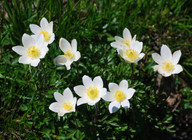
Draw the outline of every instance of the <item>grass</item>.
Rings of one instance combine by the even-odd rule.
[[[1,36],[0,45],[0,91],[1,95],[0,110],[0,138],[3,139],[142,139],[158,139],[156,138],[173,139],[192,138],[191,128],[192,104],[192,92],[191,88],[192,82],[192,59],[191,55],[192,49],[192,19],[191,14],[192,10],[192,6],[191,2],[187,0],[179,1],[171,0],[167,1],[163,0],[158,1],[154,0],[136,0],[121,1],[115,0],[97,1],[81,0],[68,1],[58,0],[54,1],[48,0],[39,0],[35,1],[25,0],[15,1],[4,0],[0,2],[1,6],[1,18],[0,22]],[[82,84],[82,75],[88,75],[93,78],[100,75],[104,82],[104,86],[107,87],[109,82],[114,82],[118,83],[124,79],[128,80],[130,87],[136,88],[136,93],[130,101],[132,107],[128,110],[120,109],[116,114],[109,114],[107,107],[109,103],[102,101],[98,102],[98,113],[96,118],[95,106],[82,105],[77,108],[77,112],[68,114],[63,117],[59,118],[56,113],[52,112],[48,109],[49,105],[54,102],[53,93],[58,90],[61,93],[64,89],[68,87],[72,90],[74,86]],[[46,17],[49,21],[53,21],[54,25],[55,41],[49,46],[49,51],[45,58],[40,61],[45,65],[46,77],[46,94],[44,94],[44,74],[42,66],[39,64],[36,68],[18,63],[19,55],[12,51],[12,47],[16,45],[22,45],[21,38],[24,33],[31,34],[29,24],[39,24],[42,17]],[[137,34],[137,39],[144,44],[143,52],[146,53],[146,57],[134,66],[134,83],[131,83],[131,66],[118,56],[115,50],[109,45],[114,39],[115,35],[122,36],[122,31],[126,27],[131,31],[132,35]],[[152,66],[155,65],[151,57],[151,53],[158,52],[162,44],[166,44],[171,48],[172,52],[179,49],[183,52],[180,63],[185,71],[172,77],[159,79],[158,74],[153,72]],[[77,63],[73,63],[71,71],[67,71],[65,67],[58,67],[53,64],[53,59],[63,53],[59,48],[59,40],[62,36],[68,40],[77,39],[78,45],[78,49],[81,53],[81,58]],[[175,100],[173,104],[169,103],[173,100]],[[160,79],[160,86],[157,84]]]

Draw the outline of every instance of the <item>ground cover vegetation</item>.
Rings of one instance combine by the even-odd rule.
[[[33,0],[35,1],[27,0],[5,0],[0,2],[0,28],[1,32],[0,51],[0,139],[192,139],[192,68],[192,59],[191,55],[192,49],[192,3],[188,0],[171,0],[167,1],[163,0],[129,0],[125,1],[115,0],[92,0],[72,0]],[[58,95],[67,89],[64,96],[69,94],[71,103],[76,103],[80,97],[77,88],[78,85],[84,85],[82,78],[86,76],[91,78],[96,85],[94,78],[104,82],[102,88],[109,91],[109,83],[116,83],[119,87],[123,82],[125,87],[122,91],[126,89],[126,81],[128,82],[128,86],[135,94],[129,98],[130,107],[128,109],[124,106],[114,112],[108,109],[111,101],[116,100],[121,101],[124,97],[121,91],[117,91],[119,96],[109,102],[107,96],[95,103],[88,101],[86,103],[76,107],[75,112],[68,111],[64,116],[61,112],[55,113],[50,110],[50,105],[55,101],[54,97]],[[40,61],[36,67],[29,65],[19,63],[19,57],[21,56],[14,52],[13,47],[19,45],[23,45],[22,38],[24,33],[32,35],[30,24],[34,24],[39,25],[44,16],[49,22],[53,21],[53,31],[55,38],[53,42],[48,42],[48,50],[45,56]],[[115,42],[115,36],[122,36],[122,33],[125,28],[129,29],[133,37],[136,33],[136,39],[143,43],[142,51],[145,55],[136,63],[131,64],[119,53],[121,52],[111,46],[111,42]],[[157,70],[152,67],[158,64],[152,59],[152,54],[160,52],[164,43],[170,48],[172,53],[178,50],[182,51],[179,63],[184,71],[167,77]],[[56,57],[66,52],[59,48],[61,38],[64,38],[70,42],[75,38],[77,42],[78,59],[69,65],[55,66]],[[68,101],[62,105],[69,110],[75,106],[70,107]],[[98,90],[90,86],[90,98],[96,97],[91,94],[91,89]],[[172,67],[168,61],[169,67],[164,68],[168,70]],[[47,32],[39,32],[44,35]],[[68,54],[68,58],[73,57]],[[41,36],[38,40],[42,40]]]

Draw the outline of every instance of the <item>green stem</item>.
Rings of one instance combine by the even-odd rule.
[[[44,66],[41,60],[40,63],[43,69],[44,75],[44,82],[43,86],[44,94],[46,94],[46,74]]]

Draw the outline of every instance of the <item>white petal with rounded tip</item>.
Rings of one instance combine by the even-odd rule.
[[[119,86],[115,83],[109,83],[109,87],[108,85],[110,92],[114,93],[118,90]]]
[[[29,47],[35,45],[35,39],[34,38],[30,36],[25,36],[27,37],[24,37],[23,41],[22,39],[24,47]]]
[[[36,47],[38,47],[40,49],[44,47],[45,45],[44,41],[44,37],[41,33],[40,35],[35,35],[35,37],[34,37],[36,41]]]
[[[170,60],[171,62],[172,58],[172,54],[170,49],[169,49],[167,45],[162,45],[161,50],[161,57],[165,60]]]
[[[173,74],[177,74],[183,71],[183,70],[182,66],[178,64],[179,65],[175,65],[174,68],[174,69],[172,73]]]
[[[66,88],[63,93],[64,100],[67,101],[71,101],[73,99],[73,95],[70,89],[68,88]]]
[[[80,60],[79,59],[81,56],[80,52],[78,50],[75,54],[75,57],[74,61]]]
[[[103,86],[103,81],[101,77],[99,76],[98,76],[94,78],[93,81],[94,85],[95,85],[100,88],[104,87]]]
[[[65,55],[61,55],[57,56],[54,60],[54,63],[57,65],[66,65],[64,64],[68,61],[67,60],[64,56]]]
[[[55,92],[54,95],[55,100],[58,102],[63,103],[64,99],[64,96],[58,92]]]
[[[49,23],[48,23],[47,19],[43,17],[40,22],[40,25],[43,30],[48,30]]]
[[[181,55],[181,51],[179,49],[177,52],[176,50],[173,54],[172,61],[173,65],[175,65],[179,62]]]
[[[29,25],[30,27],[31,32],[35,34],[39,34],[41,31],[41,29],[38,25],[32,24]]]
[[[48,25],[48,31],[51,33],[53,33],[53,21],[51,21]]]
[[[126,80],[122,80],[119,85],[119,87],[126,90],[127,88],[128,90],[128,82]]]
[[[152,56],[153,59],[156,63],[161,64],[163,61],[162,57],[158,54],[157,53],[153,53]]]
[[[136,41],[132,41],[136,43],[132,44],[135,46],[131,46],[134,50],[135,48],[138,53],[139,55],[141,53],[143,46],[143,42]]]
[[[79,100],[78,98],[77,105],[77,106],[87,103],[87,100],[84,98],[80,98]]]
[[[91,78],[86,75],[84,75],[82,79],[84,86],[87,88],[94,85],[93,84],[93,83]]]
[[[45,47],[41,48],[40,52],[41,52],[39,57],[42,58],[44,58],[49,49],[48,48],[47,46],[43,46]]]
[[[28,57],[24,55],[19,58],[19,63],[28,64],[30,64],[32,60]]]
[[[123,43],[124,39],[118,36],[115,36],[115,40],[118,42],[119,42]]]
[[[114,48],[120,48],[118,49],[122,48],[122,44],[121,44],[118,42],[112,42],[110,45]]]
[[[74,90],[78,96],[83,97],[84,97],[86,93],[85,94],[86,90],[85,86],[81,85],[78,86],[76,86],[75,85]]]
[[[106,95],[107,92],[106,88],[101,88],[100,91],[100,97],[104,97],[102,96]]]
[[[108,109],[109,107],[109,112],[112,113],[114,113],[119,110],[120,106],[120,103],[116,101],[114,101],[110,103]]]
[[[68,50],[71,50],[71,46],[69,42],[64,38],[61,38],[59,42],[59,46],[62,51],[65,52]]]
[[[55,103],[52,103],[49,107],[50,110],[54,112],[59,112],[59,111],[61,107],[61,105],[57,102],[53,102]]]
[[[31,66],[36,67],[40,61],[40,59],[38,58],[33,60],[32,58],[31,65]]]
[[[131,42],[132,38],[132,37],[130,32],[126,27],[123,31],[123,38],[127,40],[130,40]]]
[[[58,116],[64,116],[65,112],[66,113],[64,109],[62,108],[61,107],[58,113]]]
[[[17,54],[22,55],[26,54],[26,48],[25,48],[21,46],[16,46],[11,49],[17,53]]]
[[[136,63],[142,59],[145,55],[144,53],[140,53],[138,59],[137,59],[134,61],[129,61],[129,63]]]
[[[130,88],[127,90],[126,97],[128,99],[132,98],[133,94],[134,96],[135,90],[136,89]]]
[[[130,104],[128,100],[123,100],[125,101],[121,102],[121,106],[124,108],[128,109],[130,106]]]
[[[75,53],[77,50],[77,43],[76,39],[73,39],[71,43],[72,49]]]
[[[23,44],[24,40],[26,40],[27,37],[31,37],[27,34],[25,32],[22,37],[22,42]]]
[[[48,43],[49,44],[51,44],[55,39],[55,34],[53,32]]]
[[[104,100],[110,102],[115,100],[114,96],[115,95],[110,92],[106,92],[108,93],[102,97]]]

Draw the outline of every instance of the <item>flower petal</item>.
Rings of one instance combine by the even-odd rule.
[[[54,95],[54,97],[57,102],[63,103],[64,101],[64,96],[58,92],[55,92]]]
[[[117,42],[123,43],[124,39],[118,36],[115,36],[116,43]]]
[[[107,94],[105,94],[102,98],[106,101],[110,102],[115,100],[114,96],[111,92],[107,92]]]
[[[161,50],[161,57],[165,60],[172,60],[172,55],[171,51],[168,47],[167,45],[162,45]]]
[[[64,100],[67,101],[71,101],[73,99],[73,95],[70,89],[68,88],[66,88],[63,93]]]
[[[128,99],[132,98],[133,94],[134,96],[135,90],[136,89],[130,88],[129,88],[126,93],[126,98]]]
[[[76,87],[75,85],[74,90],[78,96],[83,97],[85,97],[86,92],[85,94],[86,90],[85,86],[81,85],[77,86]]]
[[[30,27],[31,32],[35,34],[39,34],[41,31],[41,29],[38,25],[32,24],[29,25]]]
[[[87,99],[83,98],[79,98],[81,99],[78,99],[77,104],[77,106],[87,103]]]
[[[93,82],[91,78],[89,76],[85,75],[84,75],[82,79],[84,86],[87,88],[91,86],[93,86]]]
[[[22,55],[26,54],[26,48],[25,48],[22,46],[16,46],[11,49],[20,55]]]
[[[55,39],[55,34],[53,32],[48,43],[49,44],[51,44]]]
[[[62,51],[65,52],[68,50],[71,50],[71,46],[69,42],[64,38],[61,38],[59,42],[59,46]]]
[[[75,57],[74,61],[80,60],[79,59],[81,56],[80,52],[78,50],[75,54]]]
[[[175,66],[179,61],[181,56],[181,51],[179,50],[177,51],[176,51],[173,53],[172,62]]]
[[[175,65],[174,68],[174,69],[172,73],[173,74],[177,74],[183,71],[183,70],[182,66],[178,64],[179,65]]]
[[[93,81],[94,85],[100,88],[104,87],[103,86],[103,81],[101,77],[99,76],[98,76],[94,78]]]
[[[130,32],[126,27],[123,31],[123,38],[127,40],[130,40],[131,42],[132,38],[132,37]]]
[[[49,109],[54,112],[59,112],[60,108],[61,108],[61,104],[57,103],[59,102],[55,102],[53,103],[49,106]]]
[[[118,90],[119,86],[115,83],[109,83],[109,86],[108,86],[111,93],[114,93]]]
[[[49,23],[48,23],[47,19],[43,17],[40,22],[40,25],[43,30],[48,30]]]
[[[54,60],[54,63],[57,65],[66,65],[64,64],[68,61],[67,60],[64,56],[65,55],[61,55],[57,56]]]
[[[22,42],[24,46],[25,47],[29,47],[35,45],[35,39],[32,37],[26,34],[24,34],[22,38]]]
[[[128,90],[128,82],[126,80],[122,80],[119,85],[119,87],[126,90],[127,88]]]
[[[120,106],[120,103],[116,101],[114,101],[110,103],[108,109],[109,107],[109,112],[112,113],[114,113],[119,110]]]
[[[162,58],[159,54],[155,53],[153,53],[152,56],[153,60],[157,63],[161,65],[162,61],[163,62]]]
[[[19,58],[19,63],[28,64],[30,64],[32,60],[28,57],[24,55]]]
[[[72,48],[75,53],[77,50],[77,43],[76,39],[73,39],[71,43]]]
[[[122,44],[118,42],[112,42],[110,45],[114,48],[120,48],[118,49],[122,48]]]
[[[36,67],[40,61],[40,59],[38,58],[31,61],[31,66]]]
[[[128,100],[123,100],[125,101],[121,102],[121,106],[124,108],[128,109],[130,106],[130,104]]]

